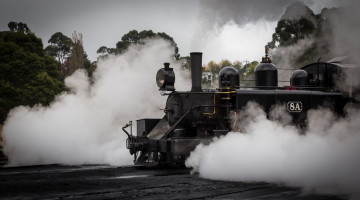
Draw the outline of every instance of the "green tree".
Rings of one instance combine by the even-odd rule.
[[[21,22],[17,23],[19,22],[14,22],[12,21],[8,23],[8,28],[9,26],[10,31],[27,33],[31,33],[31,31],[29,27],[28,28],[27,24]]]
[[[228,66],[232,66],[232,64],[229,60],[225,59],[224,59],[220,61],[219,65],[221,69]]]
[[[29,31],[15,31],[11,25],[10,31],[6,31],[0,32],[0,117],[0,124],[4,122],[10,109],[19,105],[27,105],[32,106],[36,104],[49,105],[53,100],[55,95],[65,90],[64,84],[61,80],[61,76],[56,62],[52,57],[45,55],[41,39],[37,37]],[[25,24],[21,23],[24,28],[28,26]]]
[[[97,54],[105,55],[105,54],[109,53],[109,49],[105,46],[101,46],[97,51]]]
[[[174,54],[175,59],[180,59],[180,57],[179,50],[175,41],[174,40],[174,39],[164,32],[158,32],[157,35],[164,39],[165,39],[169,40],[174,47],[175,47]]]
[[[240,74],[242,74],[241,70],[243,67],[242,62],[238,61],[234,61],[232,64],[233,67],[238,70]]]
[[[171,43],[174,47],[174,58],[176,59],[180,59],[179,49],[178,49],[177,45],[172,37],[171,37],[167,34],[163,32],[154,33],[152,30],[144,30],[140,32],[136,30],[132,30],[122,36],[121,40],[116,43],[116,48],[109,48],[105,46],[101,46],[97,51],[98,54],[100,54],[99,58],[107,57],[105,56],[108,54],[113,54],[111,53],[120,54],[127,50],[130,45],[133,44],[144,44],[146,38],[153,38],[158,37],[162,38],[171,42]]]
[[[305,18],[302,18],[298,20],[294,19],[283,19],[279,21],[278,22],[276,29],[275,27],[275,32],[272,36],[272,41],[267,44],[271,48],[293,45],[293,44],[297,43],[298,40],[303,39],[307,36],[315,32],[315,26],[310,20]]]
[[[109,48],[105,46],[101,46],[97,51],[97,54],[99,54],[98,58],[99,59],[97,60],[102,59],[106,57],[110,54],[112,54],[116,52],[116,49],[114,48]]]
[[[209,63],[207,65],[208,69],[209,68],[213,75],[214,74],[218,74],[220,72],[221,68],[219,64],[213,61],[209,61]]]
[[[253,61],[244,65],[245,71],[243,74],[243,79],[246,80],[254,80],[254,71],[256,67],[259,63],[258,61]]]
[[[93,73],[96,69],[96,62],[92,62],[89,60],[87,55],[85,51],[84,51],[83,55],[84,59],[84,66],[87,71],[89,78],[92,78]]]
[[[45,51],[47,55],[52,56],[58,60],[59,65],[63,65],[69,54],[71,49],[71,39],[60,32],[56,32],[58,33],[53,34],[49,40],[47,42],[51,44],[45,48]]]

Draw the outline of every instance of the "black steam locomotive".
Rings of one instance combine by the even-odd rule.
[[[161,91],[167,91],[168,98],[165,109],[165,116],[161,119],[137,119],[137,132],[136,136],[126,131],[127,127],[132,126],[131,122],[122,128],[128,136],[127,147],[134,158],[135,165],[144,166],[156,166],[160,164],[182,164],[199,143],[208,143],[216,136],[224,135],[235,128],[230,121],[230,116],[242,109],[251,101],[256,102],[267,112],[275,105],[285,106],[292,118],[292,124],[299,126],[305,126],[306,112],[310,109],[325,105],[331,105],[336,112],[341,113],[344,107],[351,98],[351,94],[336,91],[334,87],[335,79],[341,68],[335,64],[319,62],[305,66],[293,73],[290,80],[290,86],[284,87],[278,87],[278,70],[272,63],[266,52],[265,56],[262,61],[255,69],[255,88],[240,88],[240,77],[238,71],[232,67],[225,67],[219,73],[219,89],[203,90],[201,85],[202,71],[202,53],[191,53],[191,63],[192,85],[191,91],[179,92],[174,89],[175,75],[169,63],[165,63],[163,68],[159,70],[156,76],[156,81]]]

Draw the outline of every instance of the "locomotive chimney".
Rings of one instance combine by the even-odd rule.
[[[191,54],[190,52],[191,63],[191,67],[192,85],[191,92],[201,92],[202,90],[201,86],[202,72],[202,53],[200,52],[192,52]]]

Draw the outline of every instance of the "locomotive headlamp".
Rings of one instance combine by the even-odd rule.
[[[175,74],[172,68],[169,67],[170,63],[164,63],[164,68],[159,69],[156,76],[156,82],[159,88],[159,90],[168,91],[173,91],[175,90],[174,86],[175,80]]]

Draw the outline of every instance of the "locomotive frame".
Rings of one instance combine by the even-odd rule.
[[[201,86],[202,62],[202,53],[194,52],[190,54],[191,62],[192,86],[191,91],[174,91],[175,76],[173,69],[169,67],[169,63],[164,63],[164,67],[157,72],[157,84],[161,91],[169,91],[165,109],[165,116],[161,119],[137,119],[137,135],[131,134],[125,129],[132,126],[132,122],[123,127],[123,131],[127,134],[128,138],[126,143],[131,155],[134,155],[134,165],[151,167],[165,164],[170,165],[181,165],[198,144],[209,144],[213,138],[226,134],[232,130],[236,131],[238,127],[232,127],[230,120],[230,115],[237,113],[250,102],[256,102],[268,113],[272,106],[279,105],[285,106],[292,119],[293,124],[301,127],[305,126],[306,112],[311,109],[326,105],[331,105],[333,110],[341,114],[345,105],[352,100],[352,95],[338,91],[334,87],[337,76],[341,70],[339,66],[328,63],[314,63],[303,67],[292,74],[290,81],[290,86],[278,87],[277,69],[271,62],[266,49],[266,54],[262,61],[255,69],[255,88],[240,88],[240,75],[234,67],[224,67],[219,74],[219,89],[203,90]]]

